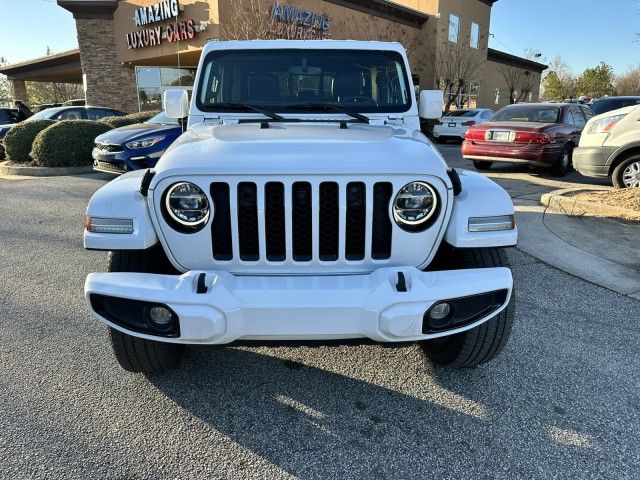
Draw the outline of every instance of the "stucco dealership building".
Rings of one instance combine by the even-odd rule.
[[[57,0],[58,5],[72,13],[76,22],[78,49],[1,67],[0,71],[11,81],[15,98],[26,99],[25,81],[71,82],[84,84],[87,103],[130,111],[160,108],[162,90],[177,86],[191,89],[200,53],[205,43],[213,39],[244,38],[356,39],[398,41],[407,47],[416,85],[426,89],[446,84],[457,106],[498,108],[510,102],[510,97],[537,102],[541,75],[546,65],[488,48],[492,6],[497,0],[258,0]]]

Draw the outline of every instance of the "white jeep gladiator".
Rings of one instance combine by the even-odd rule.
[[[420,131],[419,114],[429,106],[424,95],[417,101],[405,49],[397,43],[323,40],[317,41],[209,41],[202,53],[190,104],[184,90],[165,91],[165,110],[171,118],[189,117],[186,130],[152,169],[127,173],[100,188],[89,201],[84,236],[85,249],[109,251],[108,273],[92,273],[86,278],[85,297],[91,314],[108,326],[114,353],[122,368],[135,372],[159,372],[178,365],[186,345],[383,343],[395,346],[418,341],[433,362],[454,367],[478,365],[495,357],[507,343],[514,317],[512,276],[501,249],[517,244],[513,202],[503,189],[480,174],[449,169],[440,154]]]

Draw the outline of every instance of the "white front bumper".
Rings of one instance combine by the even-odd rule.
[[[423,340],[452,334],[472,328],[486,321],[505,308],[511,295],[512,277],[509,268],[493,268],[430,272],[423,272],[413,267],[381,268],[368,275],[327,276],[235,276],[225,272],[206,272],[207,293],[196,294],[198,278],[202,272],[192,271],[179,276],[136,273],[92,273],[86,279],[85,294],[90,311],[98,320],[133,336],[168,342],[192,344],[226,344],[238,340],[320,340],[366,338],[380,342],[399,342]],[[165,338],[133,332],[112,323],[93,311],[89,298],[91,294],[161,303],[170,307],[179,316],[180,336],[176,338]],[[480,294],[499,290],[509,290],[505,302],[498,310],[462,328],[429,334],[422,334],[423,315],[428,308],[438,301]],[[406,279],[407,292],[397,292],[398,272],[402,272]]]

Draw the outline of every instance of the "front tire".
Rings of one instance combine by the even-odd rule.
[[[461,333],[438,339],[426,341],[421,344],[425,353],[433,363],[454,368],[473,367],[490,361],[501,353],[509,339],[515,315],[515,302],[513,294],[506,308],[494,317],[479,326]],[[502,250],[495,248],[487,248],[485,249],[476,249],[454,250],[446,256],[449,269],[460,268],[486,268],[508,266],[508,262]]]
[[[109,327],[109,336],[114,355],[121,367],[129,372],[140,373],[155,373],[164,372],[178,366],[184,354],[184,345],[174,344],[144,339],[132,336]],[[128,272],[166,274],[173,274],[177,273],[170,264],[160,245],[146,250],[127,251],[127,250],[109,252],[107,271],[112,272]]]
[[[640,188],[640,155],[634,155],[622,161],[614,170],[612,176],[612,181],[615,188]]]

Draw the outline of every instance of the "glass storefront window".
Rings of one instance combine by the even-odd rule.
[[[158,68],[152,67],[138,67],[136,72],[137,84],[138,87],[151,87],[160,86],[160,73]]]
[[[162,110],[162,89],[158,87],[151,88],[147,87],[138,88],[138,92],[139,106],[141,111],[158,110]]]
[[[184,88],[188,90],[190,97],[194,82],[196,69],[188,67],[184,68],[140,66],[142,67],[136,67],[136,74],[139,108],[140,111],[157,110],[162,110],[162,92],[168,88]]]
[[[162,86],[185,86],[192,87],[195,79],[195,69],[175,68],[160,68],[160,78]]]

